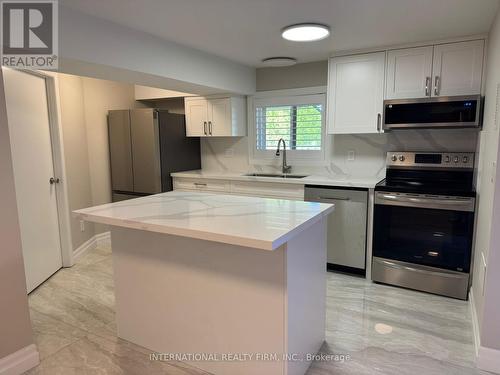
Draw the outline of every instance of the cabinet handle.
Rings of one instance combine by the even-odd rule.
[[[210,121],[208,122],[209,130],[209,134],[212,135],[212,122]]]
[[[202,124],[204,124],[204,134],[207,135],[207,122],[206,121]]]
[[[195,186],[200,187],[205,187],[208,185],[205,183],[194,183]]]
[[[439,76],[435,76],[434,89],[434,95],[437,96],[439,95],[440,89],[440,78]]]
[[[379,112],[377,115],[377,131],[380,132],[381,130],[381,115]]]
[[[429,96],[431,95],[430,88],[431,81],[431,77],[426,77],[425,90],[425,96]]]

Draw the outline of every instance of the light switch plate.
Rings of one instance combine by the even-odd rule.
[[[355,152],[354,150],[350,150],[349,152],[348,150],[347,159],[349,161],[354,161],[355,159]]]
[[[80,220],[80,228],[81,232],[84,232],[85,230],[85,222],[84,220]]]

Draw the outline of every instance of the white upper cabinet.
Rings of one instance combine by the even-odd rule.
[[[432,96],[443,96],[466,95],[481,94],[481,88],[484,53],[484,40],[471,41],[438,45],[434,46],[433,79],[433,85]]]
[[[185,99],[186,130],[186,134],[189,138],[189,136],[199,137],[208,135],[208,101],[203,98],[197,98],[195,99]]]
[[[383,108],[384,90],[385,52],[379,52],[359,55],[330,58],[329,64],[328,93],[328,133],[333,134],[380,133]]]
[[[386,95],[386,99],[401,99],[427,97],[431,95],[433,55],[433,46],[428,46],[424,47],[393,50],[388,51],[387,58]]]
[[[392,50],[388,50],[387,61],[386,84],[386,99],[401,99],[465,95],[475,95],[481,93],[484,52],[484,39],[471,41],[443,44],[431,46]]]
[[[246,136],[246,100],[242,97],[216,97],[212,98],[190,97],[185,99],[186,127],[187,136],[199,137],[222,136]]]

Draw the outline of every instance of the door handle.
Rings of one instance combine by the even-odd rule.
[[[204,134],[207,135],[207,122],[206,121],[202,124],[204,124]]]
[[[49,179],[49,183],[52,184],[50,185],[57,184],[61,181],[59,180],[61,179],[52,177]]]
[[[439,95],[440,87],[440,78],[439,76],[435,76],[434,88],[434,92],[435,96],[437,96]]]
[[[377,115],[377,131],[380,132],[381,130],[381,115],[379,112]]]
[[[208,123],[209,130],[209,134],[212,135],[212,123],[210,120]]]
[[[431,81],[431,77],[426,77],[425,88],[425,96],[430,96],[431,94],[430,89]]]

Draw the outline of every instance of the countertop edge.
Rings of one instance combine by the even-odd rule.
[[[252,238],[223,234],[216,234],[209,232],[191,229],[184,229],[155,224],[147,224],[141,223],[131,220],[104,218],[104,217],[75,211],[73,214],[76,218],[87,221],[114,226],[151,232],[156,233],[167,234],[196,239],[252,248],[269,251],[273,251],[277,249],[301,232],[323,218],[334,210],[333,204],[332,207],[322,212],[296,227],[287,233],[274,240],[261,240]]]
[[[215,173],[213,174],[209,173],[205,174],[201,173],[196,173],[192,171],[188,171],[184,172],[177,172],[171,173],[171,177],[208,179],[221,180],[241,181],[252,182],[276,183],[300,185],[304,185],[342,187],[352,187],[369,189],[373,189],[375,186],[382,178],[379,179],[374,177],[372,182],[363,182],[355,179],[349,180],[350,179],[342,180],[333,180],[326,177],[324,179],[318,178],[319,176],[312,175],[301,179],[290,179],[267,177],[244,176],[237,173],[233,174]]]

